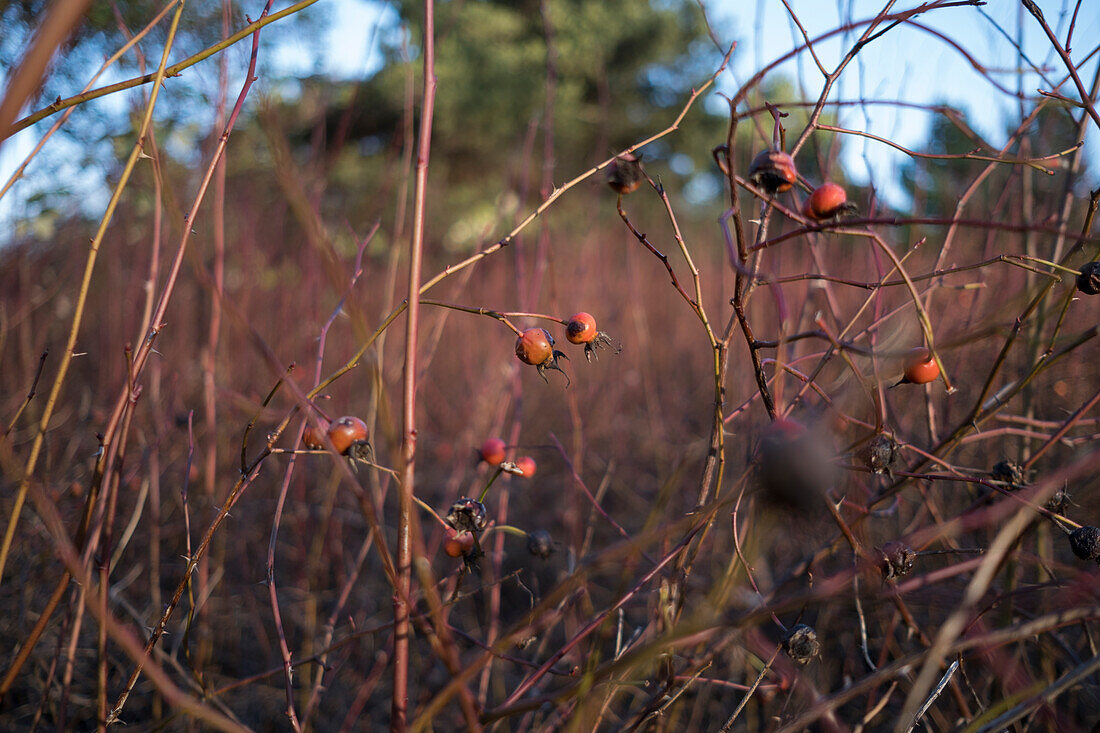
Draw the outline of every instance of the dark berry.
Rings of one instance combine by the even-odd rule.
[[[1100,294],[1100,261],[1094,261],[1086,264],[1082,268],[1076,279],[1076,286],[1078,290],[1086,294],[1093,295]]]
[[[797,179],[797,174],[793,159],[789,154],[774,150],[765,150],[758,154],[750,164],[749,177],[755,184],[769,194],[781,193],[790,190]]]
[[[1070,494],[1064,490],[1060,490],[1055,492],[1046,504],[1046,508],[1050,511],[1055,513],[1064,515],[1070,502]]]
[[[554,544],[551,534],[545,530],[535,530],[527,534],[527,550],[532,555],[546,560],[554,551]]]
[[[1077,557],[1083,560],[1094,560],[1100,562],[1100,528],[1092,526],[1082,526],[1072,532],[1069,537],[1070,546]]]

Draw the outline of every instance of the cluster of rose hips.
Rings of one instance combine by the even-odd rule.
[[[798,175],[792,156],[785,152],[769,149],[758,154],[750,163],[749,178],[757,186],[770,195],[788,191],[797,183]],[[848,201],[844,188],[835,183],[826,182],[812,192],[803,205],[802,212],[805,217],[814,221],[829,221],[858,213],[857,207]]]
[[[323,450],[325,446],[325,436],[337,453],[358,460],[369,460],[372,456],[368,427],[362,419],[354,416],[344,416],[330,423],[326,421],[319,424],[307,426],[302,436],[302,445],[309,450]]]
[[[548,330],[539,326],[523,330],[518,336],[515,345],[515,352],[518,359],[527,364],[536,366],[539,375],[547,382],[546,371],[553,370],[564,372],[557,363],[560,358],[569,359],[563,352],[554,349],[555,340]],[[584,346],[585,359],[590,362],[597,357],[596,350],[612,345],[612,339],[605,333],[597,329],[594,317],[586,312],[577,312],[566,323],[566,336],[571,343]]]
[[[786,498],[785,489],[797,488],[797,495],[818,493],[806,488],[820,489],[819,483],[809,478],[819,461],[807,460],[807,432],[796,422],[783,419],[772,424],[761,443],[761,478],[767,493]],[[758,154],[751,162],[748,178],[769,196],[791,190],[798,181],[798,174],[792,157],[785,152],[769,149]],[[803,205],[802,214],[811,221],[829,221],[856,214],[857,208],[847,201],[846,191],[838,184],[826,182],[812,192]],[[940,377],[940,369],[930,349],[918,347],[911,350],[905,360],[903,376],[894,386],[905,384],[927,384]],[[890,436],[880,433],[873,437],[859,454],[874,474],[890,474],[899,452],[899,445]],[[888,542],[880,550],[880,565],[885,581],[893,580],[909,573],[918,553],[902,542]],[[796,663],[805,664],[820,652],[820,644],[812,627],[799,624],[788,633],[783,642],[784,650]],[[1078,558],[1100,563],[1100,527],[1080,526],[1067,535],[1071,548]],[[991,470],[991,477],[1013,489],[1027,485],[1026,472],[1016,464],[1002,460]],[[1100,295],[1100,260],[1085,263],[1076,276],[1076,290],[1089,295]],[[720,168],[727,174],[728,147],[720,146],[712,151]]]
[[[532,457],[528,456],[517,457],[513,462],[505,462],[507,446],[501,438],[494,437],[486,440],[478,451],[480,459],[488,465],[494,467],[500,467],[503,471],[528,478],[532,477],[536,470],[536,463]]]
[[[462,497],[453,504],[445,518],[446,523],[444,549],[447,555],[454,558],[463,557],[468,566],[475,565],[483,554],[477,536],[488,526],[488,515],[485,505],[481,502],[468,497]]]
[[[483,555],[478,538],[488,525],[488,513],[482,501],[463,496],[453,504],[444,519],[445,527],[444,552],[450,557],[463,559],[467,567],[474,567]],[[501,439],[494,437],[486,440],[477,452],[481,460],[501,471],[530,478],[535,474],[536,466],[534,459],[528,456],[519,457],[513,462],[506,461],[507,444]],[[527,549],[532,554],[545,560],[554,552],[554,543],[549,532],[542,530],[527,532],[510,527],[499,527],[512,533],[526,536]]]
[[[761,152],[750,163],[749,178],[756,185],[770,195],[788,191],[798,182],[798,175],[793,158],[785,152],[769,149]],[[826,182],[812,192],[803,205],[802,213],[810,220],[825,221],[855,214],[858,210],[847,198],[844,188],[832,182]],[[939,378],[940,370],[930,350],[919,347],[912,350],[906,360],[904,375],[899,384],[924,384]],[[1100,292],[1100,263],[1091,263],[1097,265],[1092,271],[1087,266],[1078,277],[1078,287],[1085,291],[1081,284],[1083,279],[1093,278],[1087,283],[1095,286],[1096,292]],[[723,147],[719,146],[715,151],[715,158],[721,162],[718,153]]]

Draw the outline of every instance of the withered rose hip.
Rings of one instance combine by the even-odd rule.
[[[1093,560],[1100,563],[1100,528],[1092,526],[1082,526],[1072,532],[1069,537],[1070,546],[1075,555],[1082,560]]]
[[[1076,286],[1078,290],[1086,294],[1093,295],[1100,294],[1100,261],[1093,261],[1084,265],[1081,270],[1076,279]]]
[[[639,188],[645,177],[641,164],[641,155],[637,156],[631,153],[624,153],[613,160],[606,170],[606,179],[609,186],[617,193],[624,194],[630,193]]]
[[[488,521],[486,507],[480,502],[471,498],[463,497],[456,501],[451,507],[445,519],[450,526],[458,530],[463,530],[471,532],[481,532],[487,525]]]
[[[880,550],[882,554],[882,562],[880,566],[885,580],[889,580],[906,575],[913,567],[916,554],[913,549],[901,542],[892,541],[885,544]]]
[[[860,454],[865,464],[873,473],[878,474],[890,473],[892,466],[896,463],[899,447],[896,441],[886,434],[878,434],[868,443]]]
[[[769,194],[774,194],[789,191],[797,180],[797,174],[793,159],[788,153],[768,149],[758,154],[750,164],[749,177],[755,184]]]
[[[1068,492],[1064,490],[1059,490],[1053,494],[1046,504],[1047,509],[1058,514],[1065,514],[1070,502],[1070,496]]]
[[[791,629],[783,641],[783,649],[791,659],[798,664],[805,665],[819,654],[821,645],[814,629],[806,624],[799,624]]]
[[[1024,470],[1020,465],[1014,462],[1006,460],[1002,460],[995,464],[990,473],[991,479],[1008,484],[1010,488],[1015,489],[1020,488],[1026,485],[1026,478]]]

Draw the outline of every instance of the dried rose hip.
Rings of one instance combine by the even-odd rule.
[[[993,480],[1002,482],[1008,485],[1009,488],[1014,489],[1022,488],[1027,485],[1026,474],[1022,466],[1014,462],[1006,460],[1002,460],[995,464],[990,472],[990,476]]]
[[[1084,265],[1076,278],[1076,288],[1083,293],[1091,295],[1100,294],[1100,261],[1093,261]]]
[[[641,165],[641,156],[630,153],[623,153],[613,160],[606,170],[606,179],[609,186],[616,192],[620,194],[628,194],[638,189],[646,177]]]
[[[793,159],[790,155],[784,152],[769,149],[758,154],[750,164],[749,177],[755,184],[769,194],[781,193],[790,190],[798,178]]]
[[[891,469],[898,459],[899,445],[894,439],[887,435],[880,433],[872,438],[860,453],[864,463],[874,474],[891,474]]]
[[[476,532],[484,530],[488,522],[487,511],[485,505],[479,501],[467,497],[463,497],[456,501],[451,507],[445,519],[448,524],[455,529]]]
[[[1100,564],[1100,528],[1092,526],[1082,526],[1072,532],[1069,536],[1070,546],[1075,555],[1082,560],[1094,560]]]
[[[885,580],[891,580],[908,574],[913,567],[916,553],[912,548],[900,542],[893,541],[885,544],[880,550],[882,556],[881,569]]]
[[[783,649],[793,661],[800,665],[806,665],[819,654],[821,646],[814,628],[804,624],[799,624],[791,629],[783,641]]]

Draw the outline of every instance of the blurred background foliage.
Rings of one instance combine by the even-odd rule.
[[[437,24],[438,91],[431,172],[430,236],[447,252],[468,251],[500,237],[519,213],[534,207],[551,189],[672,122],[693,88],[705,81],[722,60],[695,2],[656,2],[564,0],[521,1],[440,2]],[[231,195],[248,188],[248,198],[294,209],[286,198],[305,195],[338,240],[349,226],[359,232],[379,218],[387,223],[374,248],[381,251],[406,227],[392,218],[407,194],[410,147],[415,135],[414,100],[419,99],[419,23],[419,3],[397,2],[400,22],[364,32],[379,32],[378,71],[358,80],[319,74],[291,77],[261,73],[261,79],[238,124],[229,151]],[[89,206],[88,188],[104,192],[116,173],[147,90],[142,89],[123,104],[117,96],[82,105],[62,129],[64,141],[52,144],[11,194],[21,201],[12,230],[16,239],[40,239],[63,217],[97,218],[103,209]],[[727,137],[728,105],[711,93],[698,102],[676,133],[643,149],[648,172],[664,184],[689,220],[712,222],[723,206],[722,180],[709,151]],[[216,105],[219,78],[210,59],[170,80],[157,110],[157,137],[167,195],[192,190],[213,143],[211,111]],[[76,93],[104,57],[126,41],[119,22],[135,33],[160,7],[144,0],[116,10],[98,6],[58,60],[34,108]],[[323,26],[335,22],[320,5],[265,28],[261,58],[279,55],[282,42],[305,43],[311,54],[340,53],[323,47]],[[216,0],[188,4],[173,62],[220,40],[223,10]],[[0,20],[8,30],[0,44],[6,64],[17,59],[45,0],[1,5]],[[591,207],[593,196],[575,192],[553,214],[580,232],[615,214]],[[771,117],[761,110],[756,124],[741,123],[736,154],[742,169],[771,136]],[[750,107],[796,101],[791,82],[775,76],[746,100]],[[156,65],[164,29],[162,24],[141,43],[148,70]],[[100,83],[113,82],[143,73],[132,53]],[[818,180],[819,162],[837,155],[827,149],[800,161],[803,175]],[[279,163],[297,168],[293,183],[268,174]],[[805,108],[795,107],[784,124],[797,131],[805,121]],[[245,22],[238,9],[229,22],[234,30]],[[579,191],[603,185],[594,180]]]
[[[688,0],[611,0],[456,0],[439,4],[437,23],[438,90],[431,172],[430,251],[466,252],[493,241],[558,185],[671,122],[693,88],[706,79],[722,59],[697,4]],[[405,231],[407,187],[419,92],[421,3],[410,0],[393,3],[396,16],[363,33],[378,34],[374,70],[354,80],[319,73],[291,77],[262,62],[285,51],[288,43],[316,60],[342,51],[325,47],[323,29],[339,21],[321,3],[265,29],[260,82],[235,131],[228,158],[233,192],[248,188],[248,198],[295,210],[294,197],[306,197],[335,241],[380,219],[386,223],[373,248],[380,252]],[[61,130],[65,141],[49,147],[10,194],[19,201],[7,242],[49,239],[60,217],[98,218],[108,187],[132,138],[132,126],[147,89],[123,102],[119,96],[83,105]],[[686,118],[679,131],[643,149],[647,170],[667,188],[688,222],[712,222],[724,207],[723,180],[709,152],[726,137],[729,116],[725,98],[709,92]],[[218,76],[210,59],[169,81],[158,111],[157,133],[167,194],[191,189],[212,147]],[[102,60],[160,9],[154,0],[137,0],[121,5],[97,3],[55,63],[34,108],[77,92]],[[740,170],[771,139],[772,121],[762,104],[770,102],[789,114],[782,123],[795,134],[805,125],[807,110],[792,80],[772,74],[746,97],[738,112],[756,111],[738,126],[737,164]],[[961,193],[959,169],[974,174],[984,163],[914,159],[899,171],[915,213],[932,216],[950,215]],[[173,61],[198,52],[222,38],[223,8],[217,0],[188,3]],[[19,58],[46,0],[0,3],[0,70]],[[969,129],[961,112],[947,108],[933,118],[923,151],[936,154],[994,150]],[[810,183],[828,178],[846,183],[837,161],[844,138],[816,134],[797,162]],[[592,207],[593,196],[573,193],[552,212],[565,236],[606,222],[615,212]],[[1026,150],[1048,151],[1073,133],[1069,109],[1050,105],[1034,121]],[[128,54],[102,81],[111,83],[143,72],[134,54]],[[147,70],[157,61],[165,30],[163,22],[142,43]],[[264,174],[278,163],[296,166],[295,181]],[[238,5],[227,20],[233,30],[246,22]],[[1037,182],[1043,191],[1065,188],[1062,180]],[[868,203],[873,192],[852,193],[853,200]],[[1002,167],[993,175],[1007,178],[1010,169]],[[828,107],[821,121],[836,121]],[[299,237],[312,226],[299,223]],[[306,215],[299,200],[297,220]]]

